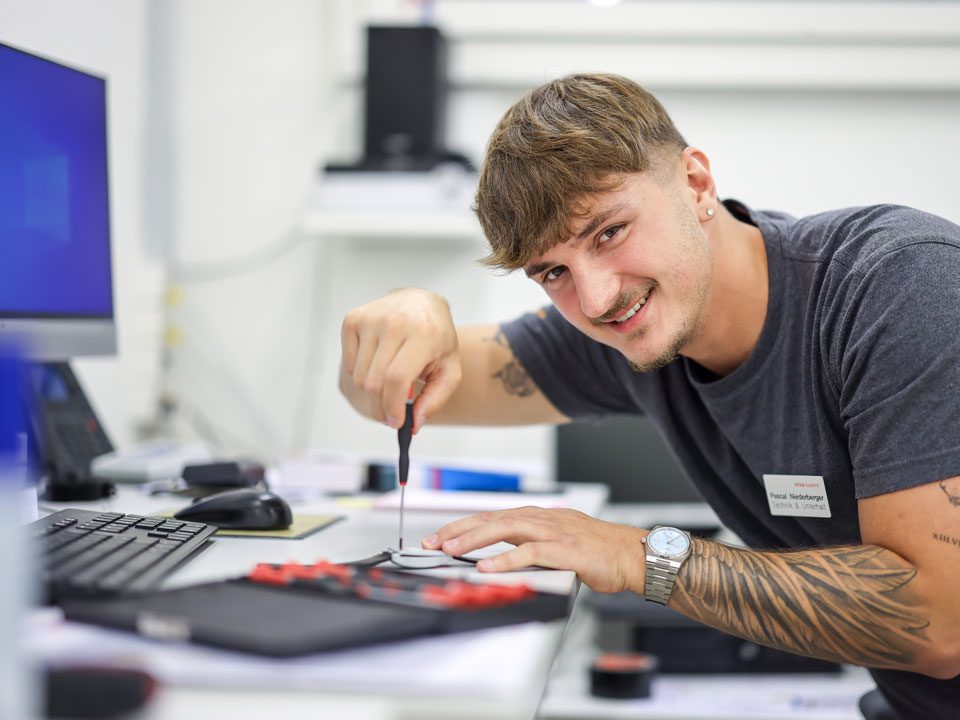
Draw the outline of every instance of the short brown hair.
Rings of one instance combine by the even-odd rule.
[[[575,74],[546,83],[525,95],[507,111],[490,138],[481,172],[475,208],[491,249],[483,264],[509,270],[520,268],[571,234],[572,203],[581,196],[614,188],[613,175],[642,172],[657,167],[664,148],[684,149],[687,144],[658,100],[637,84],[621,76],[609,74]]]

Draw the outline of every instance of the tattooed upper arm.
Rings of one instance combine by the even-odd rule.
[[[937,484],[946,496],[950,504],[960,509],[960,477],[954,477],[942,480]]]
[[[497,425],[522,425],[567,422],[567,418],[559,412],[539,389],[513,352],[506,335],[498,325],[466,326],[458,328],[462,374],[460,385],[442,410],[431,420],[440,424]]]
[[[914,583],[918,598],[918,608],[929,616],[928,636],[930,640],[927,663],[941,673],[952,676],[960,672],[960,604],[955,599],[960,596],[960,502],[956,501],[960,493],[960,477],[952,477],[907,489],[863,499],[858,502],[862,542],[889,549],[918,569]]]
[[[502,369],[492,375],[492,377],[500,380],[508,394],[520,397],[528,397],[537,392],[537,388],[519,362],[514,360],[506,363]]]
[[[499,327],[493,336],[485,339],[485,341],[494,343],[508,352],[509,356],[500,368],[491,374],[492,378],[499,380],[508,394],[519,397],[529,397],[537,393],[538,389],[522,365],[513,353],[505,334]]]

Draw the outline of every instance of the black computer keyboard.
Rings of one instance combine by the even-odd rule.
[[[61,598],[100,596],[154,589],[166,575],[207,545],[216,528],[206,524],[128,514],[75,509],[60,510],[27,526],[29,534],[41,544],[42,568],[42,587],[45,603],[57,603]]]

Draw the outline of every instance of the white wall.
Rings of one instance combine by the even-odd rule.
[[[269,249],[286,240],[292,241],[318,168],[325,123],[321,110],[329,80],[325,73],[324,4],[308,0],[290,0],[280,3],[226,0],[176,0],[156,3],[156,24],[163,30],[155,45],[158,72],[164,79],[153,105],[165,114],[167,165],[162,172],[168,196],[170,232],[166,251],[171,259],[171,285],[167,309],[169,366],[163,380],[178,411],[180,432],[201,434],[228,452],[244,451],[273,458],[288,450],[308,372],[308,344],[319,303],[314,293],[319,247],[316,242],[303,242],[286,254],[274,255]]]
[[[426,285],[447,294],[459,322],[494,322],[540,304],[541,294],[523,277],[498,278],[472,262],[483,253],[477,242],[334,236],[295,232],[307,212],[317,168],[327,159],[357,159],[360,145],[364,25],[368,22],[416,22],[420,8],[407,0],[287,0],[278,3],[220,0],[0,0],[0,38],[101,70],[111,76],[112,150],[121,358],[83,362],[81,368],[115,435],[127,440],[148,416],[161,383],[181,405],[176,431],[218,436],[228,451],[250,451],[269,458],[313,445],[389,454],[394,449],[394,433],[352,415],[336,390],[340,318],[347,309],[400,285]],[[960,4],[940,2],[626,1],[611,9],[594,8],[581,0],[437,0],[433,14],[450,42],[449,146],[479,160],[486,137],[503,111],[530,86],[568,71],[601,69],[626,74],[658,92],[689,141],[707,151],[723,195],[800,214],[851,204],[891,201],[915,205],[960,222],[950,162],[960,155]],[[436,428],[417,437],[419,453],[549,458],[552,437],[546,429],[470,430]],[[160,304],[163,276],[152,257],[164,255],[172,261],[176,305]],[[162,311],[170,327],[170,371],[158,373]],[[246,257],[260,269],[217,281],[196,280],[237,266]]]
[[[960,6],[955,3],[875,2],[624,2],[611,9],[593,7],[583,1],[439,0],[433,12],[450,45],[449,146],[479,160],[487,136],[508,106],[533,85],[571,71],[598,70],[622,73],[646,85],[661,97],[689,142],[707,150],[722,193],[753,205],[803,214],[849,205],[882,202],[910,203],[960,222],[960,206],[950,181],[949,158],[960,157]],[[360,269],[335,281],[334,316],[392,286],[422,282],[447,293],[457,320],[482,323],[510,317],[543,301],[533,285],[521,277],[498,278],[470,263],[480,252],[470,244],[402,246],[389,250],[356,241],[335,244],[339,266]],[[359,155],[363,65],[363,24],[418,21],[415,3],[371,0],[340,4],[331,21],[338,29],[332,123],[343,158]],[[551,435],[539,429],[518,431],[431,431],[418,438],[419,447],[468,453],[550,457]],[[334,399],[335,412],[318,422],[319,437],[344,445],[388,447],[391,438],[353,418],[343,420],[343,403]],[[335,353],[328,354],[323,387],[335,383]],[[376,258],[389,270],[376,271]],[[326,331],[334,339],[333,322]]]

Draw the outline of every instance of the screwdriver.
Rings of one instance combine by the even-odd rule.
[[[413,419],[414,389],[412,385],[406,402],[404,423],[398,430],[399,456],[398,479],[401,491],[400,502],[399,531],[399,538],[398,549],[403,550],[405,488],[407,484],[409,467],[409,449],[412,433]]]

